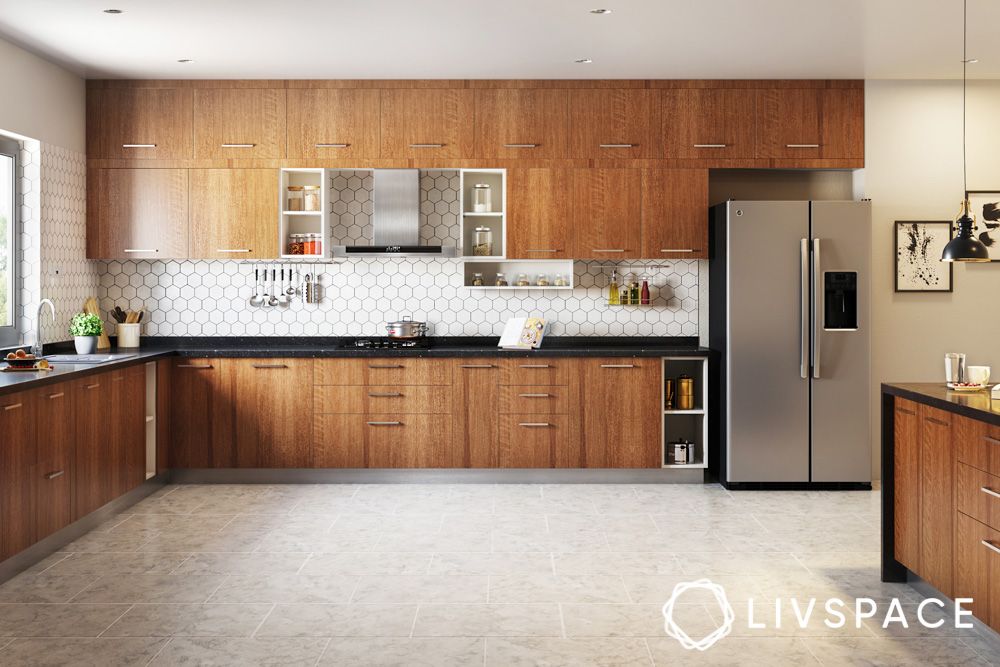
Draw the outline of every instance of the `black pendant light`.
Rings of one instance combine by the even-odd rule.
[[[954,237],[945,247],[942,256],[942,262],[990,262],[989,252],[985,245],[976,237],[976,217],[970,213],[971,206],[967,194],[966,122],[967,74],[967,66],[970,62],[967,55],[967,0],[963,0],[963,120],[962,128],[963,136],[963,183],[965,195],[958,216],[955,221],[957,232]]]

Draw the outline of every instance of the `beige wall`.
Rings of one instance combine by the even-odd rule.
[[[961,81],[869,81],[866,85],[866,167],[863,178],[865,196],[872,198],[873,224],[873,410],[872,437],[875,475],[879,477],[879,439],[878,384],[884,381],[943,381],[943,355],[948,351],[966,352],[970,364],[990,364],[1000,376],[1000,264],[955,265],[953,294],[898,294],[893,292],[893,224],[895,220],[953,220],[963,195],[961,126],[962,114]],[[970,83],[968,111],[969,189],[1000,189],[1000,124],[996,120],[1000,103],[1000,81]]]
[[[68,71],[0,38],[0,130],[28,137],[81,153],[85,151],[85,85],[83,79]]]

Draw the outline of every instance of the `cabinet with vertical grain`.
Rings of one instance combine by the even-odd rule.
[[[584,434],[583,466],[590,468],[659,468],[662,464],[660,385],[662,376],[661,361],[655,358],[588,358],[582,360],[581,384],[583,388],[582,410]]]
[[[573,235],[573,259],[601,259],[613,261],[619,259],[641,258],[641,171],[636,169],[619,168],[572,169],[572,218],[575,224]]]
[[[87,157],[95,159],[185,159],[193,157],[193,91],[189,88],[158,87],[154,88],[135,87],[131,88],[92,88],[87,91],[86,112]]]
[[[573,170],[557,168],[514,168],[507,172],[508,202],[507,257],[513,259],[567,259],[573,257],[572,197],[571,192]]]
[[[194,158],[216,159],[284,158],[286,151],[285,141],[286,129],[286,93],[285,89],[261,88],[199,88],[194,91]]]
[[[659,111],[656,91],[641,89],[580,89],[568,91],[569,145],[567,153],[570,157],[627,159],[660,157],[662,149],[660,144]]]
[[[233,426],[234,412],[228,374],[224,368],[225,360],[216,358],[182,358],[171,360],[172,399],[170,403],[170,421],[171,427],[170,468],[234,468],[234,435]]]
[[[271,169],[191,169],[190,174],[190,237],[192,241],[191,257],[203,259],[240,259],[276,257],[278,252],[276,227],[279,209],[277,186],[278,172]]]
[[[34,488],[35,520],[35,541],[40,540],[70,524],[73,520],[73,490],[75,474],[74,464],[76,435],[75,428],[75,415],[71,388],[69,383],[58,383],[33,391],[33,398],[38,408],[36,415],[37,445],[32,477]]]
[[[641,177],[641,256],[645,258],[708,259],[708,170],[660,169],[643,169]]]
[[[234,433],[236,466],[246,468],[307,468],[313,465],[313,372],[312,359],[227,359],[225,367],[230,375],[231,388],[235,413]]]
[[[659,90],[659,117],[663,143],[661,157],[680,159],[722,160],[755,157],[757,92],[753,89],[699,88]]]
[[[6,559],[29,546],[34,540],[34,517],[32,511],[33,500],[32,495],[33,487],[31,473],[35,462],[36,426],[36,400],[31,391],[0,396],[0,432],[3,442],[0,448],[0,529],[0,560]]]
[[[380,158],[461,158],[471,156],[473,141],[472,123],[474,104],[473,92],[467,89],[386,89],[381,91],[380,104]]]
[[[490,89],[475,91],[475,157],[482,158],[534,159],[568,157],[569,116],[568,111],[569,91],[556,89]]]

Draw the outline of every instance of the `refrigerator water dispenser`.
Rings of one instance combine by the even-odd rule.
[[[858,272],[824,272],[824,330],[829,331],[843,330],[854,331],[858,330],[858,294]]]

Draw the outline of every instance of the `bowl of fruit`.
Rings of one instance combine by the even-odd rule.
[[[27,369],[46,370],[49,366],[48,362],[44,359],[39,359],[34,355],[26,352],[22,349],[7,353],[5,359],[10,369]]]

